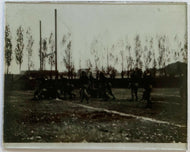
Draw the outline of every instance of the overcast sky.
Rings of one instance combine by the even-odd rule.
[[[169,40],[170,48],[177,49],[174,39],[175,35],[178,35],[178,40],[184,42],[184,36],[186,32],[186,5],[182,4],[173,4],[175,3],[167,4],[141,4],[119,5],[79,4],[53,4],[43,3],[39,4],[21,3],[6,3],[6,24],[10,24],[13,46],[15,49],[16,41],[16,29],[21,25],[24,29],[24,33],[30,26],[32,33],[31,31],[34,40],[33,53],[34,69],[39,69],[39,21],[42,20],[42,37],[44,38],[49,37],[51,32],[54,32],[54,9],[57,9],[58,17],[58,70],[62,71],[66,69],[63,63],[64,49],[62,42],[63,35],[69,32],[71,33],[72,49],[73,59],[76,69],[79,69],[80,58],[81,60],[81,67],[86,68],[86,60],[90,59],[93,64],[94,58],[90,52],[93,44],[96,39],[102,43],[97,45],[100,57],[103,60],[100,64],[106,63],[106,54],[103,48],[108,49],[108,52],[112,52],[116,57],[122,48],[123,47],[111,51],[111,46],[120,40],[124,42],[127,40],[133,45],[136,34],[139,34],[142,41],[151,36],[156,38],[156,35],[166,35]],[[26,34],[24,34],[24,40],[25,44],[22,70],[27,70]],[[19,68],[15,61],[15,54],[13,54],[13,60],[10,69],[11,73],[19,73]],[[120,63],[116,67],[119,71],[121,68]],[[124,51],[124,55],[128,55]],[[49,69],[48,65],[45,69]]]

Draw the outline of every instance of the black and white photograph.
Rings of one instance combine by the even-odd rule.
[[[187,47],[187,4],[182,2],[174,3],[167,2],[151,3],[114,3],[108,2],[102,3],[92,2],[5,2],[4,55],[4,90],[3,143],[10,143],[187,143]]]

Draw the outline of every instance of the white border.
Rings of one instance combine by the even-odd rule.
[[[124,3],[122,2],[144,2],[142,3],[147,2],[183,2],[187,3],[190,1],[188,0],[1,0],[4,2],[96,2],[100,3],[109,2],[115,3],[114,2]]]
[[[188,40],[188,90],[186,91],[190,92],[190,82],[189,78],[190,72],[190,55],[189,51],[190,39],[190,31],[189,33],[190,26],[190,22],[188,19],[190,19],[190,1],[188,0],[113,0],[104,0],[102,1],[92,0],[57,0],[6,0],[0,0],[0,28],[1,26],[0,33],[0,58],[1,56],[0,63],[0,152],[3,151],[24,151],[47,151],[48,149],[51,151],[55,151],[59,150],[70,151],[76,150],[83,151],[89,150],[91,151],[112,150],[110,151],[117,150],[133,150],[137,151],[141,150],[142,151],[151,150],[162,151],[185,151],[184,148],[185,144],[167,144],[159,143],[161,144],[153,143],[146,143],[148,144],[142,143],[106,143],[108,144],[102,143],[67,143],[63,143],[59,144],[55,143],[29,143],[19,144],[17,143],[3,144],[3,104],[4,72],[4,50],[4,15],[4,8],[5,2],[23,2],[27,3],[34,2],[44,2],[42,3],[49,2],[56,3],[56,2],[60,3],[61,2],[84,2],[84,3],[88,2],[92,3],[96,2],[101,3],[105,2],[107,3],[111,2],[112,3],[123,3],[128,2],[135,3],[164,2],[182,2],[187,3],[187,20]],[[190,111],[188,111],[188,138],[187,151],[190,151],[190,143],[189,145],[190,138],[189,140],[190,134],[189,128],[190,122]],[[190,103],[189,105],[190,97],[188,94],[188,109],[190,109]],[[9,147],[9,150],[8,149],[4,149],[4,147]]]
[[[37,150],[41,149],[42,150],[46,149],[63,150],[68,150],[70,149],[75,150],[79,149],[80,150],[176,150],[181,151],[185,149],[186,148],[186,144],[182,143],[159,143],[23,143],[5,143],[4,146],[5,148],[12,149],[33,149]]]
[[[190,54],[189,50],[190,46],[189,48],[190,44],[190,20],[189,22],[190,16],[190,1],[188,1],[187,4],[187,30],[188,42],[187,40],[188,44],[188,55],[187,53],[188,57],[188,75],[187,79],[188,77],[187,81],[188,85],[187,83],[187,93],[188,97],[187,100],[188,98],[187,103],[187,151],[190,151],[190,130],[189,132],[190,126],[190,113],[189,108],[190,110],[190,103],[189,105],[190,99],[190,97],[188,93],[190,92]]]
[[[0,58],[1,56],[0,63],[0,151],[1,151],[3,147],[2,148],[3,144],[2,146],[3,140],[3,96],[4,80],[3,82],[4,78],[4,71],[3,73],[4,69],[4,60],[3,62],[4,56],[4,35],[3,37],[4,33],[4,0],[3,0],[1,1],[0,2],[0,28],[1,26],[0,33]]]

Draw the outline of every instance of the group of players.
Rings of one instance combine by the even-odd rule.
[[[105,77],[104,73],[100,72],[97,78],[95,79],[92,74],[91,72],[89,76],[88,76],[86,72],[83,71],[81,74],[80,79],[80,93],[81,101],[82,103],[85,98],[88,103],[89,97],[101,98],[105,101],[111,98],[114,99],[115,99],[115,97],[112,92],[111,88],[111,84],[107,78]]]
[[[96,78],[94,78],[92,73],[88,73],[84,71],[82,71],[80,75],[79,82],[79,86],[80,102],[84,102],[85,99],[88,104],[90,98],[100,98],[104,101],[106,101],[110,99],[115,100],[115,97],[112,91],[112,85],[110,81],[111,80],[107,78],[103,72],[100,72]],[[59,79],[54,80],[51,78],[47,80],[43,77],[38,80],[38,84],[36,89],[34,93],[34,99],[37,100],[45,99],[54,98],[66,99],[68,96],[71,100],[77,96],[73,93],[75,88],[75,87],[72,82],[73,81],[62,77]],[[151,103],[151,98],[150,96],[152,89],[153,80],[150,71],[146,70],[143,74],[140,69],[136,69],[130,72],[130,78],[128,84],[126,84],[126,87],[131,89],[131,101],[135,101],[134,100],[138,101],[138,91],[139,87],[143,87],[144,89],[142,98],[139,100],[144,100],[148,101],[146,107],[151,108],[152,104]]]

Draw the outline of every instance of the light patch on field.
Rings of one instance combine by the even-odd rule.
[[[167,94],[157,93],[152,93],[152,95],[160,96],[165,97],[176,97],[181,98],[181,96],[179,95],[174,94],[170,95],[172,94],[169,94],[165,95]]]
[[[79,105],[77,106],[81,107],[97,111],[103,111],[109,113],[116,114],[122,116],[131,117],[142,120],[146,121],[150,121],[155,123],[164,124],[170,125],[183,128],[187,126],[183,125],[177,124],[176,123],[172,123],[165,121],[163,121],[151,118],[141,116],[130,114],[120,112],[112,110],[110,110],[102,108],[97,108],[81,104],[74,103],[76,104],[74,105]],[[72,104],[73,103],[69,102],[70,103]]]
[[[155,101],[153,102],[158,103],[169,104],[180,105],[180,103],[172,102],[160,101]]]

